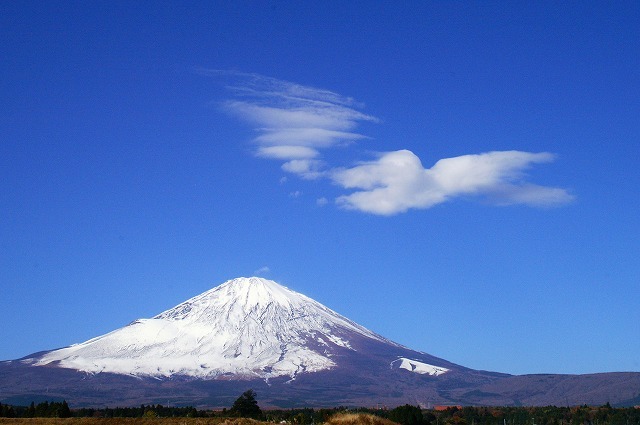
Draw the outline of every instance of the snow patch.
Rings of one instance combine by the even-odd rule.
[[[449,369],[442,367],[432,365],[422,362],[415,360],[408,359],[403,357],[400,357],[389,364],[392,369],[405,369],[412,372],[420,374],[425,374],[433,376],[439,376],[449,371]]]

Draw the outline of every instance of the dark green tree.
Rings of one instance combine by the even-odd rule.
[[[71,413],[70,409],[66,400],[63,400],[63,401],[59,408],[58,407],[57,416],[60,418],[67,418],[71,417]]]
[[[229,412],[231,416],[254,418],[257,419],[261,417],[262,415],[261,409],[259,407],[256,398],[256,392],[251,389],[244,392],[234,403]]]
[[[40,403],[35,406],[35,412],[34,417],[48,417],[49,415],[49,410],[50,406],[48,401],[45,401]]]
[[[16,413],[11,405],[4,405],[0,404],[0,417],[3,417],[12,418],[16,416]]]
[[[32,401],[29,406],[24,416],[24,417],[31,418],[35,417],[36,412],[35,403]]]
[[[422,425],[424,421],[421,409],[419,407],[406,404],[407,405],[397,407],[393,409],[389,412],[389,419],[395,422],[399,423],[403,425]]]

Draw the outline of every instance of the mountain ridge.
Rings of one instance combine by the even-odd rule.
[[[401,405],[408,403],[429,407],[438,404],[506,405],[629,404],[640,397],[640,373],[573,375],[511,375],[497,372],[474,370],[388,340],[310,298],[267,279],[253,277],[233,279],[187,300],[148,319],[138,319],[123,327],[84,342],[60,349],[38,352],[17,360],[0,362],[0,401],[5,402],[33,397],[58,396],[80,406],[135,405],[142,403],[167,403],[205,407],[225,407],[246,388],[255,388],[261,395],[261,403],[268,407]]]

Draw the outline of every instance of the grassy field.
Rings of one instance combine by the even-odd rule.
[[[256,420],[241,418],[234,419],[226,418],[22,418],[18,419],[14,418],[0,418],[0,425],[95,425],[114,425],[118,424],[129,425],[274,425],[273,423],[256,421]],[[365,414],[339,414],[330,418],[326,425],[398,425],[388,420],[371,415]]]
[[[0,425],[8,425],[12,424],[17,425],[114,425],[118,424],[129,425],[265,425],[269,423],[249,419],[209,418],[0,418]]]
[[[398,424],[387,419],[376,416],[375,415],[359,413],[358,414],[352,413],[346,413],[344,414],[339,414],[331,417],[326,423],[328,425],[398,425]]]

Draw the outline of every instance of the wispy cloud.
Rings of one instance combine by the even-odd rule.
[[[323,197],[316,199],[316,205],[321,206],[321,207],[327,205],[329,202],[327,198]]]
[[[254,74],[220,71],[209,71],[203,70],[204,74],[226,77],[232,81],[228,87],[235,95],[235,99],[226,101],[222,105],[225,110],[254,126],[257,135],[253,140],[256,146],[255,154],[260,157],[286,161],[282,166],[283,170],[308,179],[321,177],[325,164],[319,159],[322,150],[346,145],[367,137],[355,131],[359,123],[368,121],[377,122],[376,118],[358,111],[359,105],[352,99],[327,90],[310,87]]]
[[[343,208],[381,215],[393,215],[413,209],[426,209],[454,198],[474,196],[497,205],[520,204],[539,207],[557,206],[570,202],[574,198],[565,189],[541,186],[527,182],[525,171],[534,165],[554,161],[555,155],[548,153],[534,153],[518,151],[499,151],[441,159],[430,168],[425,168],[417,156],[408,150],[379,153],[376,159],[341,168],[328,163],[323,159],[322,150],[346,146],[368,137],[358,132],[356,127],[364,122],[380,122],[376,117],[361,112],[362,106],[351,98],[329,91],[254,74],[225,71],[212,71],[202,70],[203,74],[225,77],[232,82],[228,86],[235,96],[221,105],[225,110],[254,126],[257,136],[253,139],[255,156],[282,161],[282,170],[305,179],[326,178],[342,188],[355,191],[338,197],[335,202]],[[318,205],[327,204],[326,198],[319,198]]]
[[[268,266],[263,266],[253,272],[253,275],[256,276],[263,276],[269,274],[271,270],[270,269]]]

